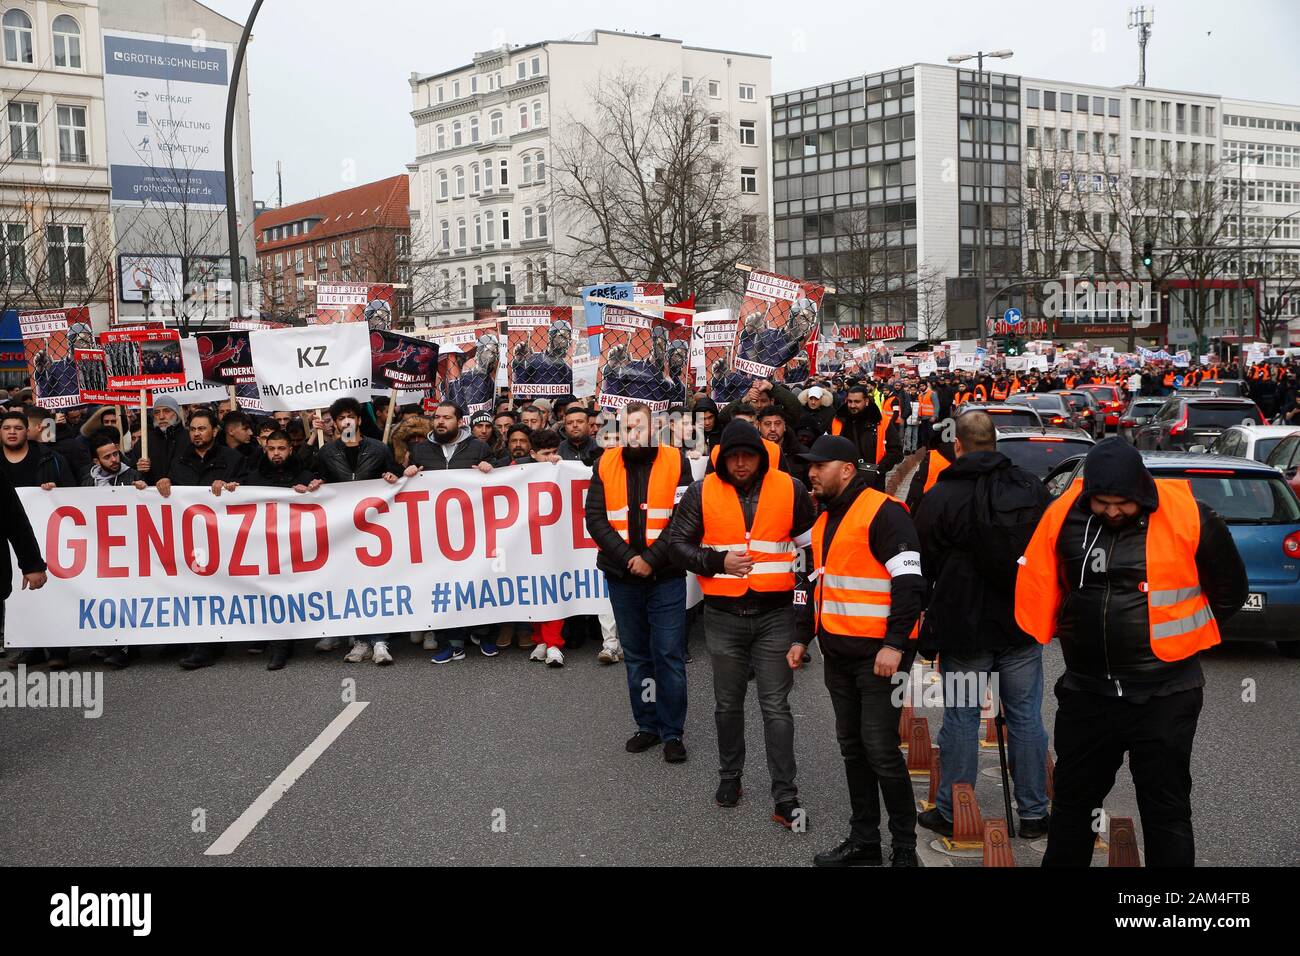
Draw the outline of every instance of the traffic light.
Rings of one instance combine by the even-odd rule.
[[[1153,244],[1150,240],[1143,243],[1142,262],[1143,266],[1150,269],[1153,263]]]
[[[1012,336],[1008,338],[1004,349],[1004,353],[1009,356],[1017,356],[1021,354],[1022,343],[1018,336]]]

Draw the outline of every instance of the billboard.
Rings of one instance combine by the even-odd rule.
[[[224,208],[226,201],[224,162],[224,122],[232,57],[229,45],[193,38],[182,38],[104,30],[104,96],[108,135],[107,146],[112,203],[214,209]]]

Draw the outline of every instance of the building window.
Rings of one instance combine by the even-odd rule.
[[[710,98],[717,99],[721,99],[720,86],[720,81],[714,80],[709,80],[707,84],[708,94]]]
[[[1108,103],[1107,115],[1114,118],[1119,118],[1121,114],[1120,111],[1120,100],[1117,98],[1108,98],[1107,105]]]
[[[1039,108],[1040,102],[1040,91],[1036,89],[1026,89],[1026,108]]]
[[[472,193],[476,194],[481,191],[481,177],[479,163],[471,163],[470,169],[472,188]]]
[[[81,40],[80,26],[72,16],[60,15],[54,19],[52,27],[54,48],[54,66],[72,69],[82,69]]]
[[[1060,110],[1066,112],[1073,112],[1073,96],[1071,93],[1063,92],[1060,95]]]
[[[481,215],[475,215],[474,220],[474,246],[482,246],[483,240],[482,219]]]
[[[540,100],[538,101],[534,101],[532,109],[533,123],[533,127],[539,127],[543,125],[542,116],[542,104]]]
[[[752,102],[756,101],[755,87],[751,84],[740,84],[738,88],[738,100],[745,102]]]
[[[457,223],[457,248],[463,249],[467,246],[466,226],[466,222],[464,218],[458,218]]]
[[[470,94],[476,94],[478,90],[478,76],[476,74],[469,77],[469,90]]]
[[[59,154],[60,162],[69,163],[88,163],[86,117],[85,107],[65,106],[58,106],[56,110],[58,129]]]
[[[445,127],[441,124],[436,127],[435,136],[436,150],[441,151],[446,149],[446,142]]]
[[[689,96],[692,92],[692,78],[683,76],[681,80],[681,91],[684,96]]]
[[[524,154],[522,158],[521,183],[526,185],[532,182],[532,159],[531,154]]]
[[[741,121],[739,125],[739,135],[741,145],[750,146],[756,145],[756,123],[753,121]]]
[[[84,227],[69,225],[49,225],[47,229],[47,265],[49,280],[57,284],[83,285],[87,282],[85,235]]]
[[[459,289],[459,298],[462,302],[466,301],[468,297],[467,280],[465,269],[459,269],[457,273]]]
[[[499,162],[499,183],[501,187],[505,187],[509,185],[508,166],[508,160],[502,157]]]
[[[740,173],[741,193],[753,194],[757,193],[757,167],[741,167]]]
[[[448,220],[442,220],[440,226],[440,236],[442,248],[446,249],[450,248],[450,224]]]
[[[501,237],[503,242],[509,241],[511,237],[510,232],[509,210],[501,210]]]
[[[534,56],[531,60],[531,72],[534,77],[541,74],[541,63],[540,56]]]
[[[486,224],[486,239],[488,243],[494,243],[496,238],[495,233],[495,216],[494,211],[489,209],[485,212]]]
[[[533,215],[533,211],[531,207],[525,207],[523,211],[524,231],[524,239],[529,240],[533,238],[534,222]]]
[[[4,13],[3,22],[5,62],[30,64],[34,63],[32,21],[23,10],[13,9]]]
[[[538,237],[542,239],[546,239],[548,235],[547,209],[545,205],[538,206]]]
[[[544,152],[538,151],[535,157],[535,182],[542,183],[545,181],[545,161]]]
[[[494,184],[494,166],[490,159],[483,162],[484,189],[491,190]]]
[[[476,116],[469,119],[469,143],[479,143],[479,118]]]
[[[448,197],[448,176],[446,170],[438,170],[438,185],[439,193],[438,198],[445,201]]]
[[[1038,145],[1038,127],[1030,126],[1026,128],[1026,146],[1029,148],[1036,148]]]
[[[720,142],[720,119],[717,117],[710,117],[708,121],[709,141],[715,143]]]
[[[1043,93],[1043,110],[1056,111],[1056,91],[1045,90]]]
[[[520,104],[518,111],[518,130],[525,130],[529,128],[529,110],[527,104]]]
[[[25,280],[27,271],[25,249],[25,229],[21,224],[7,223],[3,229],[3,242],[0,246],[0,278],[6,281]]]
[[[525,80],[527,73],[527,66],[526,62],[521,60],[517,64],[517,80]]]
[[[533,293],[534,279],[534,268],[531,261],[525,261],[525,294],[531,295]]]
[[[753,242],[757,241],[757,217],[753,215],[744,215],[741,219],[741,237],[743,241],[749,242]]]
[[[548,292],[549,287],[548,266],[545,260],[539,262],[540,285],[542,294]]]
[[[436,99],[438,103],[444,102],[445,96],[444,86],[439,85],[436,89]]]
[[[8,108],[9,133],[12,159],[36,161],[40,159],[38,114],[38,109],[36,103],[16,102],[9,102]]]
[[[490,114],[489,120],[490,124],[490,136],[494,138],[503,134],[503,114],[499,111],[495,111]]]
[[[458,198],[464,196],[465,184],[464,169],[458,166],[454,168],[454,181],[455,185],[454,196]]]
[[[460,90],[460,81],[457,79],[452,82],[452,99],[455,100],[459,99],[461,95]]]

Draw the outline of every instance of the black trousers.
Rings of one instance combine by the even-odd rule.
[[[1147,866],[1194,866],[1195,854],[1191,810],[1191,753],[1203,696],[1201,687],[1153,698],[1143,704],[1066,689],[1059,682],[1055,690],[1059,704],[1055,724],[1056,766],[1054,776],[1054,794],[1044,866],[1089,866],[1092,858],[1096,816],[1113,784],[1127,751],[1137,797]]]
[[[874,675],[874,655],[859,659],[825,655],[824,680],[830,694],[836,721],[836,732],[845,766],[851,805],[851,836],[855,841],[880,846],[881,795],[888,813],[892,846],[896,848],[915,848],[917,810],[910,776],[901,750],[898,732],[900,713],[893,700],[894,680]]]

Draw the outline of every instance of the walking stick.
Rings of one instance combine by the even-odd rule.
[[[1005,735],[1006,723],[999,700],[996,700],[997,710],[994,716],[995,729],[997,736],[1000,767],[1003,790],[1005,816],[1009,836],[1014,836],[1016,832],[1013,823]]]

